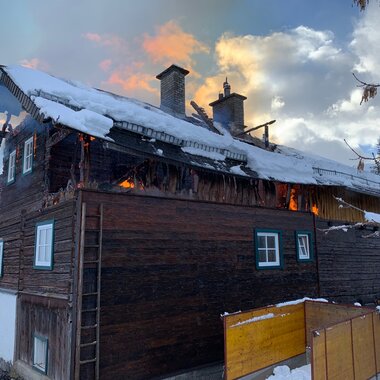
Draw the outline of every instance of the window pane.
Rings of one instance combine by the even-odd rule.
[[[37,338],[39,337],[34,337],[34,350],[33,365],[44,371],[46,370],[46,366],[47,346],[47,341],[43,339]]]
[[[275,248],[275,237],[273,236],[268,236],[267,239],[268,248],[273,248],[271,249]]]
[[[265,251],[261,250],[259,252],[259,262],[267,262],[267,256]]]
[[[265,248],[266,246],[266,236],[258,236],[258,247],[261,248]]]
[[[275,262],[277,261],[276,254],[276,250],[268,250],[268,261],[271,262]]]
[[[307,235],[299,235],[298,238],[299,256],[303,258],[309,258],[309,236]]]

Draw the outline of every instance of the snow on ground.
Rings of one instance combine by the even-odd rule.
[[[221,135],[172,116],[151,105],[132,99],[115,95],[107,92],[91,88],[79,83],[60,79],[39,71],[19,66],[9,66],[3,68],[24,93],[31,97],[44,115],[75,129],[98,137],[105,138],[109,132],[114,121],[127,122],[147,127],[159,132],[163,132],[176,137],[181,140],[202,144],[221,149],[227,149],[233,152],[246,155],[248,167],[257,173],[260,178],[293,183],[337,185],[358,189],[371,189],[380,192],[380,184],[379,177],[371,173],[364,172],[358,173],[355,169],[331,160],[283,146],[278,146],[274,152],[270,152],[235,139],[226,131]],[[183,148],[185,152],[210,158],[210,152],[200,149],[192,151],[187,148]],[[213,154],[213,158],[223,161],[226,157],[222,154],[217,155]],[[235,175],[244,173],[235,167]]]
[[[269,376],[266,380],[311,380],[311,365],[309,364],[292,370],[287,366],[286,365],[275,367],[273,371],[273,375]]]

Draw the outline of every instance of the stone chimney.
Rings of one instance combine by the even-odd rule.
[[[222,124],[230,131],[232,135],[236,135],[244,131],[244,106],[243,102],[247,99],[245,96],[240,95],[236,93],[231,93],[231,87],[226,77],[226,80],[223,84],[224,94],[219,94],[219,99],[209,104],[213,109],[213,120]]]
[[[185,77],[189,72],[189,71],[173,64],[155,77],[161,81],[161,101],[160,108],[164,111],[172,114],[178,117],[185,117]]]

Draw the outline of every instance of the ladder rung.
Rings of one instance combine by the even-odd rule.
[[[85,261],[84,264],[92,264],[97,263],[100,261],[98,260],[94,260],[92,261]]]
[[[91,363],[96,362],[96,360],[98,359],[94,358],[92,359],[81,361],[80,362],[81,365]]]
[[[80,347],[86,347],[94,345],[98,344],[97,343],[97,341],[92,341],[94,342],[81,344],[80,343]]]
[[[87,326],[81,326],[81,329],[92,329],[97,328],[97,324],[93,325]]]
[[[82,310],[82,313],[89,312],[94,312],[98,310],[98,308],[94,308],[92,309],[88,309]]]
[[[90,293],[83,293],[82,296],[93,296],[99,294],[97,292],[94,292]]]

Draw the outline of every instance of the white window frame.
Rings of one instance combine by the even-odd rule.
[[[39,371],[45,374],[47,373],[48,363],[48,339],[45,337],[40,336],[36,334],[34,334],[33,339],[33,367],[37,369]]]
[[[24,142],[23,164],[23,174],[26,174],[32,172],[33,160],[34,146],[34,137],[32,136]]]
[[[40,269],[53,270],[53,262],[54,240],[54,221],[49,221],[41,222],[36,225],[35,251],[34,266],[35,269]]]
[[[15,181],[16,157],[16,150],[15,150],[11,152],[9,156],[8,169],[7,184],[12,183]]]
[[[256,231],[256,252],[257,258],[256,260],[258,268],[262,268],[281,267],[281,260],[280,253],[281,255],[280,242],[280,232],[266,231],[258,230],[260,231]],[[274,247],[272,248],[268,247],[268,237],[274,238]],[[259,237],[265,237],[265,246],[259,246]],[[271,251],[275,253],[275,261],[269,261],[269,254]],[[264,252],[266,256],[266,261],[260,261],[260,253]]]
[[[3,275],[3,258],[4,246],[4,242],[1,238],[0,241],[0,279]]]
[[[297,256],[298,261],[311,261],[312,259],[312,249],[311,234],[310,232],[302,231],[296,231]]]

